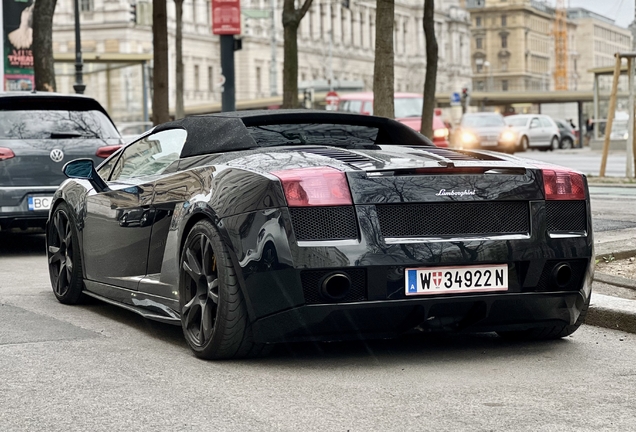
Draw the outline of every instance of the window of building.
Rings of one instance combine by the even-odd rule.
[[[480,17],[476,17],[475,22],[475,26],[478,27],[482,27],[482,18]]]
[[[506,15],[502,15],[501,18],[501,25],[502,27],[506,27],[507,25],[507,17]]]
[[[208,68],[208,90],[209,92],[213,92],[214,88],[213,71],[213,68],[214,67],[210,66]]]
[[[256,67],[256,91],[257,93],[261,93],[262,89],[261,72],[261,67]]]
[[[196,0],[192,0],[192,9],[193,23],[197,24],[197,4]]]
[[[503,48],[507,48],[507,37],[506,35],[502,35],[501,38],[501,47]]]
[[[483,49],[483,39],[481,38],[476,38],[476,48],[479,49]]]
[[[502,91],[508,91],[508,80],[502,80]]]
[[[484,81],[477,81],[476,86],[478,91],[484,91],[485,86],[484,85]]]
[[[199,69],[199,65],[194,65],[194,87],[195,91],[199,91],[200,88],[199,83],[199,76],[200,78]]]
[[[483,63],[477,63],[476,66],[476,72],[478,73],[482,73],[483,69]]]
[[[80,0],[80,4],[79,4],[81,13],[82,12],[92,12],[94,9],[94,0]]]

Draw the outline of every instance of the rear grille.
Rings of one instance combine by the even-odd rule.
[[[358,232],[354,206],[339,206],[335,207],[313,207],[289,208],[293,227],[297,240],[327,240],[356,239],[358,236]]]
[[[520,234],[525,234],[529,232],[529,204],[525,202],[469,202],[465,203],[440,203],[381,205],[376,206],[383,237],[425,237],[463,235]]]
[[[587,231],[587,226],[586,201],[546,201],[546,218],[547,230],[552,232],[559,231]]]
[[[442,148],[430,147],[411,147],[425,152],[434,154],[441,157],[455,161],[474,161],[479,160],[494,161],[501,160],[503,159],[494,156],[460,150],[451,150]]]
[[[340,302],[357,302],[367,300],[366,279],[366,269],[358,269],[336,270],[332,269],[330,270],[307,270],[301,272],[301,280],[306,304],[312,304],[329,303],[331,302],[320,295],[320,284],[325,276],[336,271],[339,273],[344,273],[348,275],[351,281],[351,287],[349,292]]]

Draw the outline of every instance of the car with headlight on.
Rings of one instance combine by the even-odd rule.
[[[49,93],[0,92],[0,230],[44,228],[54,193],[65,178],[62,168],[66,162],[78,158],[89,158],[98,164],[122,146],[123,142],[118,131],[104,108],[94,99],[84,96]]]
[[[594,260],[590,203],[585,175],[567,169],[488,151],[438,149],[427,137],[392,119],[330,111],[283,110],[239,112],[193,116],[157,126],[111,156],[96,168],[93,159],[79,159],[65,164],[68,179],[53,196],[46,236],[51,285],[59,302],[76,305],[85,295],[114,304],[148,318],[182,326],[185,339],[196,356],[208,359],[260,356],[276,343],[386,338],[413,332],[497,332],[503,337],[515,339],[552,339],[570,335],[583,323],[590,299]]]
[[[496,150],[509,153],[513,153],[516,147],[518,136],[515,130],[507,126],[502,115],[495,113],[466,113],[462,117],[457,133],[456,146],[463,149],[481,149]]]
[[[519,151],[525,151],[531,148],[536,148],[542,150],[555,150],[559,148],[560,144],[561,134],[558,126],[551,117],[546,115],[532,114],[520,114],[505,117],[505,122],[517,132],[518,136],[518,142],[517,146]]]

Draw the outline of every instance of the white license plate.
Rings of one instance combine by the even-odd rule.
[[[52,200],[53,196],[28,196],[28,209],[31,211],[45,210],[49,210],[51,205]]]
[[[497,141],[483,141],[482,144],[484,146],[497,146]]]
[[[479,292],[508,291],[508,265],[502,265],[447,267],[411,268],[405,269],[405,295],[410,296],[416,295],[449,294]]]

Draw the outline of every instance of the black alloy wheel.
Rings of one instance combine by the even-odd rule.
[[[561,148],[564,149],[569,149],[573,148],[573,141],[570,137],[566,137],[562,139],[561,144]]]
[[[69,207],[66,203],[61,203],[54,211],[47,227],[47,251],[50,277],[53,290],[56,297],[62,304],[78,304],[82,299],[83,280],[82,275],[82,266],[76,230]]]
[[[181,256],[180,265],[180,287],[179,291],[182,328],[186,341],[196,356],[205,359],[216,359],[253,357],[266,354],[269,350],[269,345],[254,342],[246,304],[227,248],[221,239],[214,225],[209,220],[202,220],[195,224],[187,236]]]

